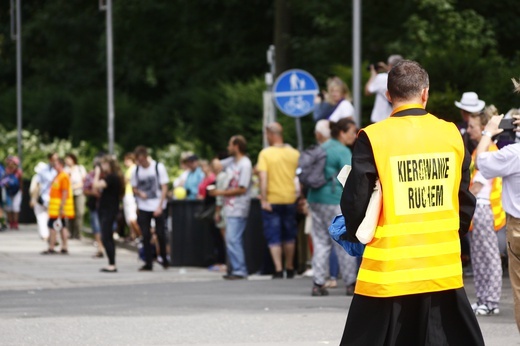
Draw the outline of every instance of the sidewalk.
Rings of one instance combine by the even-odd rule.
[[[98,270],[108,264],[106,257],[93,259],[92,256],[96,250],[91,239],[85,238],[81,241],[77,240],[69,240],[69,255],[41,255],[40,253],[47,248],[46,243],[39,239],[36,225],[20,225],[20,231],[7,231],[0,233],[0,291],[9,290],[81,287],[107,285],[193,281],[221,280],[222,274],[211,272],[204,268],[183,268],[175,267],[165,270],[156,263],[153,272],[138,272],[138,268],[142,265],[136,252],[119,247],[116,250],[116,262],[118,269],[118,274],[102,273]]]
[[[351,298],[344,295],[344,286],[332,291],[329,297],[310,297],[311,279],[299,277],[293,280],[272,280],[254,281],[265,277],[254,277],[242,282],[229,282],[221,279],[222,274],[211,272],[204,268],[184,268],[174,267],[167,270],[156,264],[153,272],[137,272],[141,265],[135,251],[118,248],[116,255],[118,274],[102,273],[98,270],[107,264],[107,259],[92,259],[95,250],[91,240],[69,242],[69,255],[40,255],[47,245],[39,239],[35,225],[22,225],[20,231],[0,232],[0,316],[11,340],[17,340],[17,336],[34,331],[34,335],[47,336],[45,344],[66,345],[79,331],[66,321],[75,319],[100,332],[107,340],[96,344],[165,344],[160,340],[180,340],[177,345],[193,344],[202,345],[300,345],[337,344]],[[487,345],[496,346],[520,345],[520,337],[514,320],[512,292],[509,279],[504,277],[499,316],[479,316],[478,320]],[[41,325],[55,325],[57,320],[66,324],[60,339],[49,329],[41,330]],[[465,286],[471,303],[476,300],[472,278],[465,278]],[[115,323],[128,334],[115,335],[110,327]],[[137,332],[144,323],[150,330],[146,338]],[[93,344],[88,332],[81,344]],[[114,316],[105,309],[109,304],[114,310]],[[20,344],[43,344],[26,340]],[[167,324],[176,328],[164,329]],[[136,299],[145,305],[136,304]],[[314,328],[318,322],[319,331]],[[234,330],[239,324],[240,330]]]

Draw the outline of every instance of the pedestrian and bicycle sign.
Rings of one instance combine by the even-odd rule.
[[[296,69],[291,69],[281,74],[276,80],[273,89],[275,103],[278,109],[283,113],[292,117],[301,117],[310,113],[314,110],[314,100],[319,91],[318,85],[313,76],[304,70]]]

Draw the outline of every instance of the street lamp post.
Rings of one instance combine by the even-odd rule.
[[[108,135],[108,147],[110,155],[114,154],[114,121],[115,117],[114,102],[113,71],[113,45],[112,22],[112,0],[100,0],[100,10],[104,10],[106,13],[106,32],[107,54],[107,79],[108,123],[107,127]]]
[[[21,0],[16,0],[16,12],[15,10],[14,1],[11,0],[11,38],[16,41],[16,79],[17,83],[16,87],[17,99],[17,153],[21,162],[22,158],[22,69],[21,62],[22,56],[21,37],[22,39],[21,30]]]
[[[361,127],[361,110],[362,106],[361,101],[361,32],[362,28],[361,23],[361,0],[353,0],[353,99],[355,108],[355,112],[354,117],[356,122],[359,127]]]
[[[263,148],[267,147],[268,145],[265,128],[269,123],[276,121],[276,110],[273,103],[272,96],[273,81],[275,76],[275,63],[276,59],[275,54],[275,45],[270,45],[266,53],[267,62],[270,67],[270,72],[265,74],[266,90],[263,94],[263,108],[264,112],[263,117],[263,124],[262,128],[263,134]]]

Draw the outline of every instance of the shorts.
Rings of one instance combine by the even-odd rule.
[[[286,243],[291,243],[295,242],[298,230],[297,228],[296,211],[296,204],[273,204],[271,213],[265,210],[262,210],[262,215],[264,235],[269,246],[280,245]]]
[[[132,195],[125,195],[123,198],[123,203],[125,220],[128,226],[132,221],[137,221],[137,207],[135,197]]]
[[[51,218],[49,217],[47,225],[49,229],[54,229],[54,222],[60,218]],[[62,218],[63,226],[63,228],[67,228],[68,219]]]
[[[97,210],[90,210],[90,221],[92,234],[100,234],[101,230],[99,215]]]
[[[6,196],[9,203],[6,203],[5,207],[5,211],[17,213],[19,213],[21,208],[22,195],[22,191],[18,191],[14,196]]]

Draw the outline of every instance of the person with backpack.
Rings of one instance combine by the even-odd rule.
[[[159,244],[161,254],[166,254],[165,223],[167,199],[166,199],[168,188],[169,178],[164,164],[155,161],[148,157],[148,151],[146,147],[142,146],[137,146],[134,152],[137,166],[132,175],[131,182],[136,199],[138,211],[138,223],[143,236],[143,243],[145,258],[145,263],[138,271],[153,271],[153,258],[150,250],[151,230],[151,220],[155,219],[155,231]],[[165,257],[161,264],[166,270],[169,266],[169,262]]]
[[[119,205],[125,190],[125,183],[123,174],[119,165],[116,159],[109,155],[106,155],[100,159],[100,164],[95,166],[95,172],[93,188],[102,190],[99,202],[99,219],[101,226],[101,233],[103,245],[109,261],[109,265],[101,269],[100,272],[113,273],[117,272],[115,261],[115,246],[113,236],[113,225],[119,210]]]
[[[325,154],[325,158],[321,155],[316,159],[321,160],[321,164],[309,158],[304,162],[306,152],[302,153],[300,160],[300,181],[303,185],[308,187],[307,199],[312,217],[312,228],[311,232],[313,244],[313,257],[312,261],[313,273],[313,286],[311,296],[326,296],[328,292],[324,285],[329,272],[329,259],[333,245],[338,258],[339,264],[343,279],[347,288],[347,295],[353,294],[356,277],[357,266],[355,258],[349,255],[335,242],[329,237],[328,228],[332,219],[341,212],[339,205],[343,188],[336,177],[344,165],[350,165],[352,154],[347,145],[352,145],[356,138],[356,125],[351,119],[343,118],[336,123],[330,122],[330,131],[317,126],[315,132],[317,140],[322,143],[318,146]],[[310,180],[311,175],[309,171],[313,171],[315,177],[320,175],[322,179]],[[317,184],[318,180],[322,182]]]

